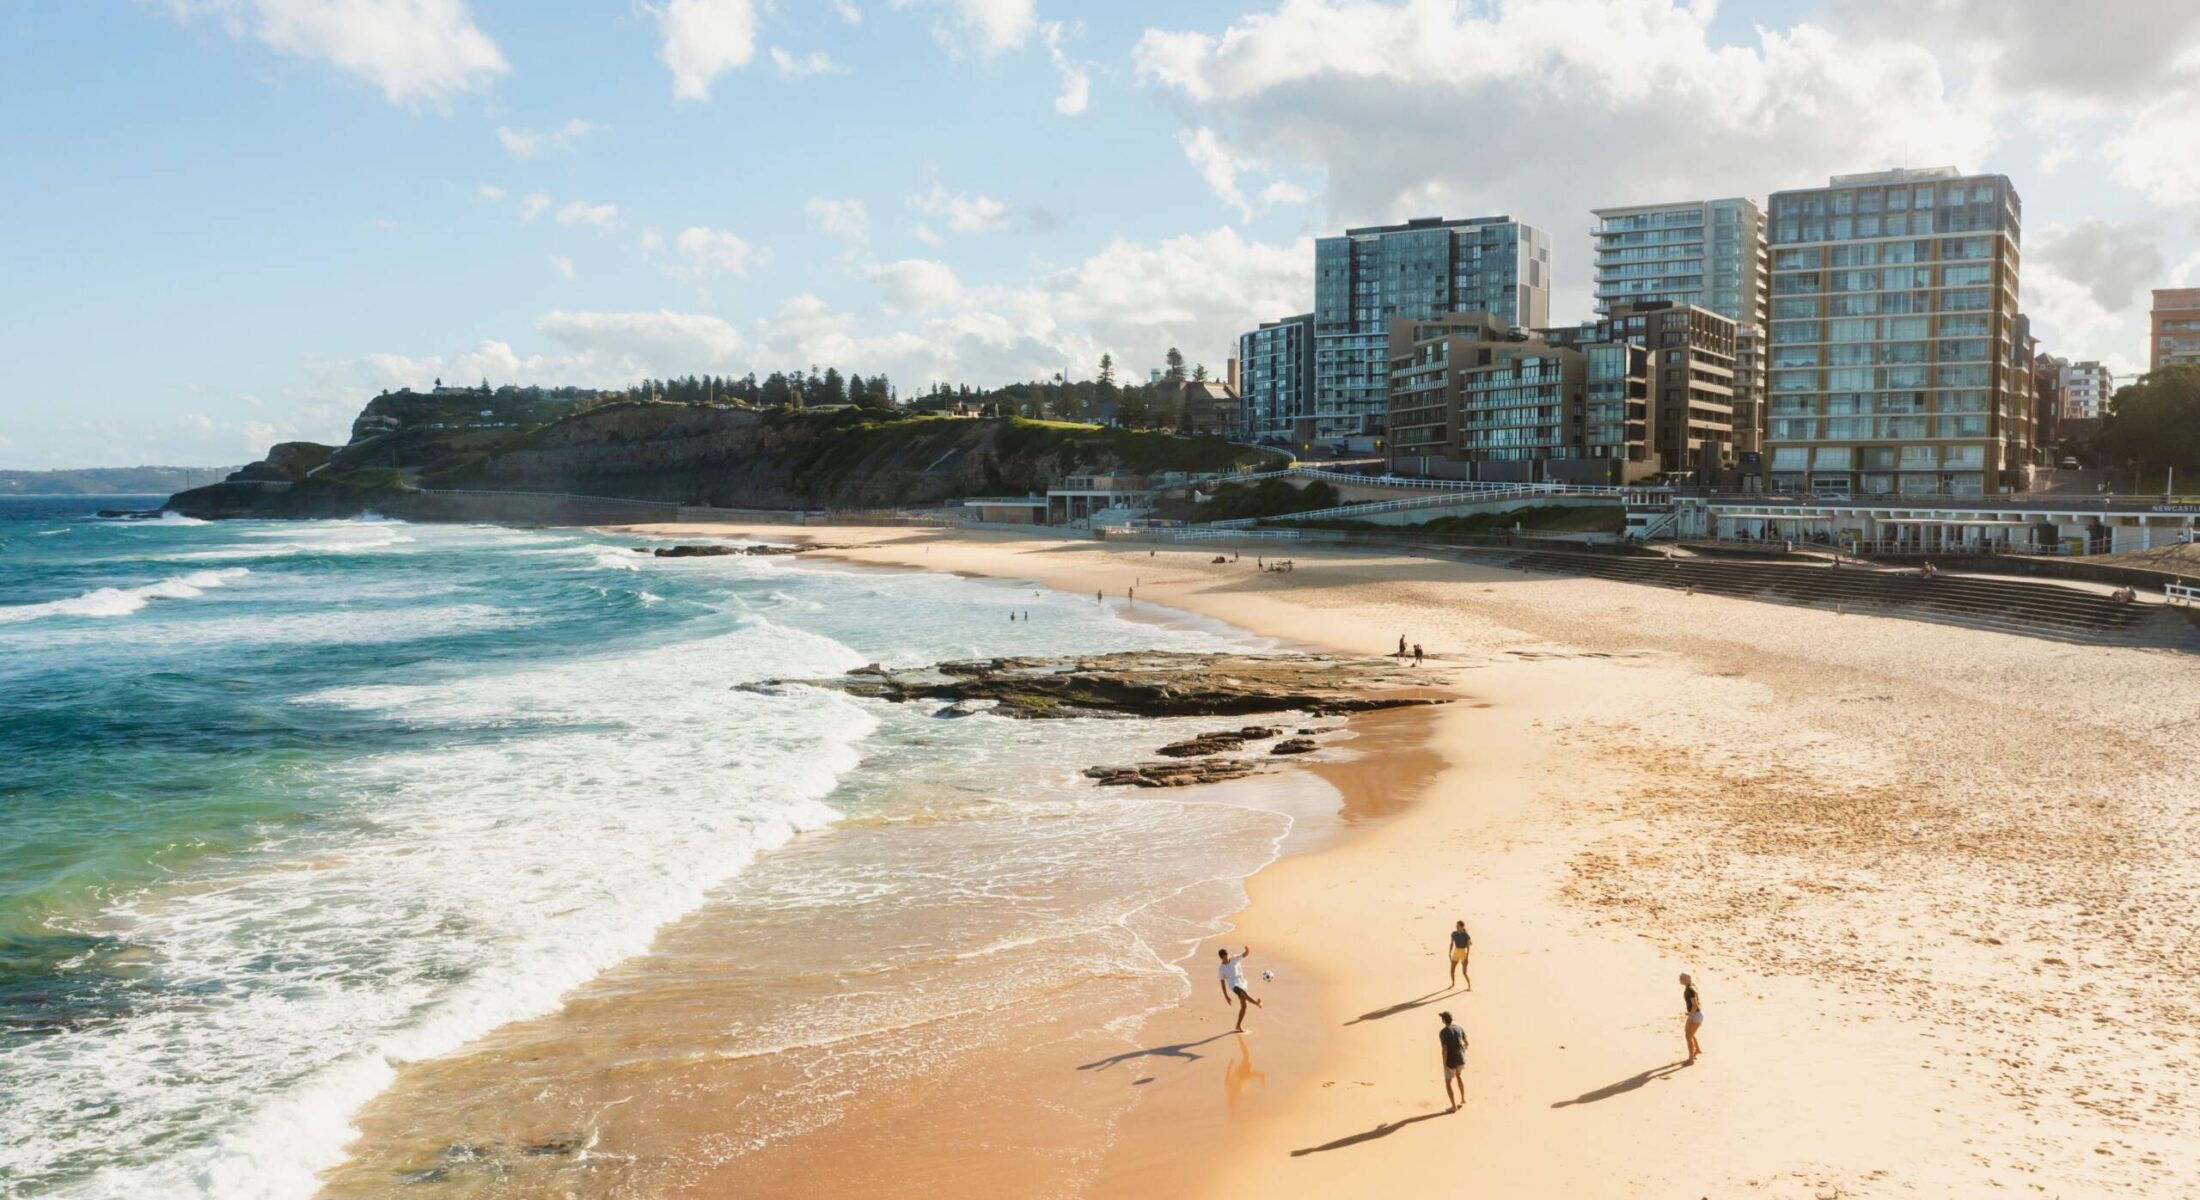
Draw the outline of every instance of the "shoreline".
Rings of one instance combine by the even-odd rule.
[[[1431,742],[1445,758],[1420,804],[1311,853],[1287,853],[1254,876],[1228,939],[1284,957],[1315,1016],[1308,1069],[1268,1070],[1258,1111],[1205,1124],[1133,1110],[1089,1194],[1126,1196],[1162,1183],[1182,1194],[1353,1194],[1405,1188],[1459,1172],[1513,1194],[1748,1194],[1785,1197],[2024,1192],[2063,1196],[2180,1194],[2200,1181],[2180,1076],[2199,1050],[2184,926],[2163,918],[2194,885],[2196,771],[2158,715],[2200,705],[2200,679],[2178,655],[2062,646],[1992,633],[1515,573],[1375,551],[1293,548],[1299,571],[1276,577],[1207,562],[1216,552],[1031,539],[1011,533],[834,527],[828,556],[850,562],[1034,579],[1073,594],[1137,585],[1139,598],[1298,643],[1368,654],[1392,646],[1400,629],[1429,644],[1490,707],[1446,706]],[[1472,1038],[1467,1120],[1445,1120],[1428,1046],[1443,1006],[1453,1006]],[[1477,993],[1429,996],[1451,915],[1476,931]],[[1679,1068],[1678,971],[1695,970],[1710,1014],[1702,1063]],[[1238,1062],[1167,1057],[1187,1112],[1230,1090]],[[652,536],[816,542],[803,531],[701,525],[634,527]],[[2107,1007],[2093,1022],[2070,1019],[2069,1002]]]
[[[568,992],[550,1013],[507,1024],[451,1054],[404,1064],[395,1083],[358,1111],[343,1162],[323,1177],[322,1196],[375,1195],[394,1176],[468,1194],[483,1170],[501,1161],[597,1160],[566,1181],[582,1194],[622,1194],[638,1181],[650,1195],[714,1195],[724,1186],[816,1188],[822,1179],[845,1191],[896,1189],[896,1170],[949,1169],[955,1144],[1021,1127],[1029,1152],[988,1155],[999,1195],[1055,1194],[1046,1184],[1069,1163],[1099,1155],[1114,1125],[1104,1112],[1123,1103],[1111,1090],[1086,1088],[1086,1098],[1052,1105],[1058,1117],[1090,1110],[1077,1137],[1038,1132],[1012,1111],[983,1120],[933,1082],[986,1070],[1050,1091],[1053,1066],[972,1055],[967,1045],[916,1076],[897,1076],[897,1093],[931,1093],[931,1112],[896,1095],[873,1096],[863,1117],[735,1161],[707,1150],[709,1143],[743,1132],[737,1092],[762,1088],[800,1097],[806,1072],[797,1061],[832,1042],[727,1055],[721,1013],[742,1013],[743,993],[711,982],[703,963],[773,962],[738,916],[742,903],[722,897],[658,929],[650,949]],[[1180,966],[1198,944],[1180,931],[1227,929],[1227,916],[1243,907],[1242,884],[1294,843],[1335,836],[1344,823],[1379,816],[1381,802],[1336,794],[1333,781],[1376,746],[1417,741],[1428,710],[1405,707],[1321,722],[1351,732],[1323,739],[1329,754],[1277,760],[1252,778],[1160,792],[1107,788],[1101,795],[1120,806],[1162,803],[1272,815],[1281,822],[1256,859],[1162,899],[1155,914],[1131,919],[1172,966]],[[1124,1057],[1123,1021],[1157,1011],[1152,1000],[1115,1008],[1091,999],[1121,992],[1104,987],[1060,1001],[1076,1021],[1116,1044],[1070,1056],[1089,1066]],[[593,1087],[597,1102],[628,1102],[598,1085],[571,1086],[592,1073],[638,1081],[631,1098],[664,1097],[645,1120],[598,1127],[573,1100]],[[953,1011],[914,994],[903,1024],[867,1033],[866,1039],[953,1040],[978,1010]],[[875,831],[860,817],[813,834],[781,855],[815,861],[849,839],[914,835],[917,829]],[[707,1147],[696,1165],[667,1176],[602,1165],[616,1158],[639,1164],[684,1145]],[[1219,627],[1261,646],[1276,642],[1196,614],[1158,610],[1149,604],[1130,616],[1178,628]],[[725,889],[736,896],[792,868],[774,855]],[[927,1166],[908,1148],[885,1161],[875,1151],[882,1140],[906,1147],[943,1143],[950,1156]],[[1087,1034],[1041,1028],[1033,1035],[1058,1056]],[[1147,750],[1185,734],[1154,725]],[[482,1194],[514,1194],[532,1172]],[[1212,728],[1230,719],[1162,718]],[[556,1091],[566,1099],[545,1106],[534,1094]],[[1049,723],[1011,722],[1037,734]],[[854,572],[903,569],[850,564]],[[822,958],[808,971],[834,970]]]

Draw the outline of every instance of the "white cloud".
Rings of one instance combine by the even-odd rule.
[[[919,7],[945,10],[953,19],[952,29],[944,17],[936,32],[943,42],[953,46],[964,41],[972,42],[981,53],[988,55],[1024,46],[1037,24],[1034,0],[891,0],[893,8],[901,9]]]
[[[181,20],[210,16],[219,19],[234,36],[249,34],[276,51],[295,57],[323,61],[372,84],[392,103],[439,103],[460,92],[480,91],[511,69],[495,42],[477,27],[464,0],[171,0],[170,7]]]
[[[492,185],[482,184],[477,187],[477,194],[482,201],[493,202],[499,202],[505,199],[507,194],[503,188]]]
[[[617,223],[618,208],[611,204],[591,204],[575,199],[559,207],[555,215],[556,221],[562,225],[572,226],[585,224],[608,229]],[[535,197],[529,197],[530,205]]]
[[[691,227],[682,231],[674,241],[674,248],[682,263],[670,270],[675,274],[698,282],[721,275],[746,276],[755,253],[749,242],[731,232],[703,227]]]
[[[522,199],[519,209],[522,220],[531,221],[539,216],[551,206],[550,197],[540,193],[530,193]]]
[[[850,0],[831,0],[831,8],[844,22],[851,24],[861,24],[863,17],[862,11]]]
[[[619,377],[630,379],[645,373],[737,367],[745,343],[740,333],[720,318],[711,315],[660,310],[656,312],[568,312],[560,310],[546,314],[535,322],[537,331],[579,351],[591,365],[622,364]]]
[[[577,279],[573,260],[566,256],[551,256],[550,263],[554,271],[567,281],[571,282]]]
[[[985,195],[950,194],[936,182],[928,192],[909,196],[906,201],[916,211],[944,220],[950,229],[959,232],[974,232],[998,230],[1009,227],[1012,212],[1005,203]]]
[[[2136,310],[2149,298],[2147,290],[2163,277],[2167,266],[2152,229],[2141,224],[2088,218],[2074,224],[2052,223],[2032,231],[2027,239],[2023,280],[2028,293],[2034,268],[2047,266],[2083,287],[2102,308],[2112,312]]]
[[[598,124],[576,117],[570,119],[557,129],[540,131],[503,126],[497,128],[496,135],[505,150],[516,157],[529,158],[546,150],[560,152],[571,151],[580,140],[602,128]]]
[[[1323,178],[1330,221],[1355,225],[1414,216],[1510,213],[1555,233],[1578,229],[1590,207],[1703,195],[1755,195],[1902,162],[1980,166],[1999,140],[1992,95],[1951,82],[1931,54],[1912,43],[1848,41],[1812,24],[1756,32],[1741,45],[1714,44],[1708,31],[1715,5],[1664,0],[1555,0],[1491,5],[1363,0],[1290,0],[1273,11],[1245,14],[1220,32],[1147,30],[1133,52],[1138,78],[1173,95],[1191,132],[1186,152],[1227,202],[1244,169],[1270,164]],[[1588,310],[1588,255],[1555,253],[1559,312]],[[1716,146],[1715,159],[1673,149]]]
[[[2004,92],[2053,93],[2042,102],[2062,105],[2074,100],[2107,106],[2157,95],[2169,82],[2195,67],[2194,51],[2200,48],[2200,6],[2173,0],[2130,0],[2085,9],[2082,30],[2074,27],[2066,0],[1848,0],[1828,11],[1841,31],[1941,48],[1943,58],[1970,65]]]
[[[863,201],[855,198],[843,199],[812,197],[806,203],[805,210],[812,227],[828,236],[857,245],[867,242],[870,235],[869,213]]]
[[[1063,47],[1064,27],[1060,22],[1049,22],[1042,26],[1040,31],[1052,65],[1060,76],[1062,89],[1055,101],[1055,111],[1066,116],[1076,116],[1088,111],[1090,99],[1090,75],[1087,67],[1070,59]]]
[[[1089,378],[1103,352],[1112,353],[1127,376],[1158,365],[1171,345],[1219,372],[1248,313],[1278,315],[1302,309],[1312,286],[1312,241],[1272,244],[1246,241],[1235,229],[1225,227],[1155,243],[1117,240],[1074,266],[1006,286],[972,286],[943,263],[917,258],[881,265],[870,271],[881,301],[877,310],[842,310],[809,293],[794,295],[745,334],[718,316],[695,312],[548,312],[535,323],[536,333],[561,345],[565,353],[522,356],[502,341],[485,342],[468,354],[414,358],[385,354],[330,366],[328,374],[347,388],[427,384],[433,377],[613,386],[651,375],[784,369],[817,364],[892,376],[906,394],[934,380],[997,384],[1066,372]]]
[[[801,78],[819,75],[843,73],[843,69],[825,51],[817,51],[798,57],[778,46],[772,46],[768,54],[782,77]]]
[[[956,304],[964,298],[963,286],[953,271],[937,260],[909,259],[871,267],[870,278],[880,288],[888,311],[894,313],[919,313]]]
[[[639,238],[639,248],[645,256],[661,253],[665,247],[665,242],[662,234],[654,228],[645,228]]]
[[[2163,208],[2190,207],[2200,195],[2200,56],[2195,56],[2192,86],[2138,109],[2125,130],[2108,142],[2105,151],[2112,164],[2112,177],[2118,182],[2141,193]]]
[[[1287,205],[1304,205],[1312,202],[1313,197],[1308,190],[1296,184],[1286,181],[1278,180],[1270,183],[1265,187],[1261,195],[1263,206],[1269,208]]]
[[[920,222],[913,228],[914,235],[919,241],[928,246],[937,247],[944,244],[945,239],[925,224]]]
[[[1252,209],[1237,181],[1240,172],[1246,165],[1224,145],[1211,129],[1203,126],[1193,130],[1186,130],[1179,133],[1179,144],[1210,190],[1217,198],[1238,211],[1242,219],[1251,219]]]
[[[727,70],[746,66],[755,54],[755,14],[751,0],[668,0],[651,10],[658,22],[661,39],[660,58],[672,72],[676,100],[708,100],[713,80]]]

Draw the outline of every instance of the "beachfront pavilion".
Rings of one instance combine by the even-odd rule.
[[[1947,555],[1985,553],[2044,554],[2102,554],[2191,542],[2200,531],[2200,504],[2165,502],[2127,497],[2092,501],[1995,498],[1934,502],[1911,500],[1879,501],[1793,500],[1759,496],[1733,499],[1680,499],[1677,525],[1681,538],[1739,542],[1790,541],[1881,554]]]

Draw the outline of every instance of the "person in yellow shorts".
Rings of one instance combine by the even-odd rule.
[[[1464,983],[1468,991],[1472,990],[1471,977],[1468,973],[1468,966],[1471,949],[1471,937],[1462,920],[1455,922],[1455,929],[1449,934],[1449,959],[1451,966],[1450,986]]]

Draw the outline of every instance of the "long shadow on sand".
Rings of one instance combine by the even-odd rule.
[[[1345,1136],[1323,1144],[1291,1151],[1293,1157],[1340,1149],[1384,1137],[1406,1126],[1452,1114],[1452,1110],[1441,1110],[1380,1124],[1368,1130]]]
[[[1124,1062],[1147,1057],[1165,1057],[1181,1059],[1188,1062],[1200,1059],[1203,1055],[1191,1052],[1196,1048],[1233,1035],[1234,1031],[1212,1035],[1205,1039],[1131,1050],[1078,1066],[1077,1070],[1102,1070]]]
[[[1362,1014],[1345,1024],[1350,1025],[1368,1021],[1379,1020],[1408,1011],[1425,1006],[1453,993],[1453,988],[1448,988],[1428,993],[1416,998]]]
[[[1641,1088],[1653,1080],[1663,1078],[1682,1070],[1686,1064],[1678,1060],[1656,1068],[1649,1069],[1612,1084],[1582,1094],[1572,1099],[1555,1102],[1550,1106],[1554,1109],[1597,1102]]]

